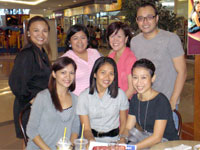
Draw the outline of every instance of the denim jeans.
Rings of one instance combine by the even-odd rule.
[[[178,124],[179,122],[178,117],[175,113],[174,111],[173,113],[173,119],[175,124],[175,128],[178,129]],[[178,110],[178,105],[176,105],[176,110]]]

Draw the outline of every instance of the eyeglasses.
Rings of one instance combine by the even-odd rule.
[[[146,18],[147,21],[152,21],[156,16],[157,15],[152,16],[154,15],[148,15],[147,17],[139,16],[135,19],[139,22],[143,22]]]

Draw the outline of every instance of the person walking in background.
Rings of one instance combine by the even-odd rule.
[[[114,22],[110,24],[107,29],[107,41],[108,41],[110,46],[112,49],[111,53],[107,56],[113,58],[117,64],[118,74],[118,78],[119,86],[126,94],[129,99],[131,98],[135,91],[132,85],[132,79],[131,72],[131,68],[136,60],[136,58],[134,54],[130,49],[130,40],[132,37],[132,35],[128,26],[128,25],[125,24],[121,22]]]
[[[14,66],[10,75],[9,80],[9,85],[12,91],[15,96],[14,107],[14,119],[16,134],[17,138],[23,138],[19,125],[18,121],[19,117],[19,113],[24,109],[26,105],[28,105],[33,102],[35,97],[37,93],[46,88],[47,88],[50,74],[51,73],[50,64],[48,57],[43,47],[48,44],[48,39],[50,28],[48,22],[44,18],[39,16],[35,16],[28,21],[27,29],[26,34],[27,43],[18,54],[14,62]],[[29,115],[28,111],[24,116],[23,121],[23,125],[26,127]],[[47,49],[49,55],[51,49]]]
[[[66,138],[73,143],[78,136],[80,127],[80,123],[79,118],[75,111],[76,106],[77,102],[77,96],[71,93],[75,88],[75,80],[76,64],[71,58],[67,57],[61,57],[56,60],[52,67],[52,71],[49,82],[48,88],[38,93],[36,97],[31,110],[30,117],[27,127],[27,133],[29,140],[27,146],[27,150],[34,150],[38,149],[47,150],[56,150],[56,144],[63,136],[65,128],[67,129]]]
[[[96,32],[95,30],[96,40],[98,44],[98,48],[100,48],[101,44],[101,31],[97,26]]]
[[[199,31],[200,31],[200,3],[199,1],[195,1],[197,2],[194,2],[193,11],[192,9],[191,15],[188,21],[188,28],[189,26],[188,32],[191,33],[195,33]]]
[[[101,57],[97,59],[93,67],[90,77],[90,87],[81,93],[78,99],[77,109],[76,112],[80,116],[81,124],[85,124],[84,133],[84,137],[90,141],[95,140],[99,142],[107,142],[105,143],[116,142],[118,139],[118,135],[122,133],[125,127],[126,121],[126,114],[128,107],[128,101],[127,97],[123,91],[118,87],[118,82],[117,67],[115,62],[112,58],[106,57]]]
[[[73,93],[77,95],[77,96],[85,89],[89,87],[89,77],[94,63],[100,56],[99,52],[95,49],[89,48],[89,39],[90,39],[88,31],[86,27],[82,25],[78,24],[77,24],[73,26],[68,30],[65,45],[66,43],[66,50],[65,54],[62,55],[62,57],[67,56],[73,59],[77,65],[76,78],[76,88]]]
[[[175,34],[158,28],[157,24],[159,19],[158,13],[155,6],[151,3],[144,3],[138,8],[137,13],[136,21],[142,33],[132,38],[131,43],[131,49],[134,53],[137,59],[146,58],[150,60],[154,63],[157,68],[155,74],[157,77],[153,85],[153,89],[161,92],[166,95],[170,102],[172,110],[178,109],[179,98],[185,82],[187,74],[185,58],[183,48],[181,44],[180,38]],[[178,126],[178,118],[174,118],[176,126]],[[174,117],[176,116],[174,113]]]
[[[132,81],[133,85],[137,92],[130,101],[128,118],[124,132],[123,132],[119,142],[122,143],[126,143],[126,140],[129,136],[134,130],[131,131],[132,128],[135,127],[136,123],[141,127],[146,134],[146,137],[142,137],[145,139],[135,140],[131,141],[131,143],[137,146],[137,150],[150,147],[162,141],[175,140],[179,139],[177,131],[174,124],[171,107],[169,101],[165,95],[153,89],[152,86],[157,76],[154,73],[156,69],[153,63],[146,59],[141,59],[136,61],[132,68],[132,74],[133,78]],[[139,133],[138,136],[133,134],[134,138],[139,138]],[[128,139],[130,140],[133,138],[131,137]]]

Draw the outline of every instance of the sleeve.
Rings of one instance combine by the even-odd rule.
[[[169,116],[169,115],[173,115],[171,114],[172,112],[171,107],[169,101],[165,95],[161,94],[159,97],[159,100],[158,100],[156,105],[160,107],[156,107],[155,111],[156,110],[155,114],[156,113],[155,117],[157,117],[154,119],[159,120],[168,120]]]
[[[76,114],[75,113],[75,118],[72,125],[72,133],[76,133],[79,134],[80,130],[80,120],[78,115]]]
[[[80,126],[80,121],[79,117],[76,113],[75,111],[74,114],[75,112],[75,117],[72,124],[72,132],[70,133],[75,133],[79,134]],[[78,98],[77,100],[77,96],[73,95],[73,100],[76,101],[75,107],[76,109]]]
[[[68,51],[64,53],[61,57],[70,57],[69,52],[71,50],[68,50]]]
[[[95,61],[96,61],[96,58],[97,60],[100,56],[101,58],[101,56],[97,49],[91,49],[90,47],[90,51],[92,52],[92,55]]]
[[[136,58],[132,51],[129,52],[133,53],[129,55],[126,61],[126,71],[127,75],[130,75],[131,73],[131,69],[133,65],[136,61]]]
[[[89,108],[88,107],[89,103],[88,99],[89,93],[87,95],[87,91],[85,91],[81,93],[78,98],[78,103],[77,104],[76,111],[77,115],[88,115],[89,113]]]
[[[27,100],[30,100],[31,91],[29,91],[27,84],[30,79],[32,75],[32,64],[34,60],[33,61],[33,56],[30,54],[32,53],[22,52],[16,57],[15,62],[12,71],[9,78],[9,85],[13,93],[18,99],[22,101],[26,100],[26,102],[28,97],[29,99]]]
[[[33,139],[38,135],[39,135],[39,131],[38,130],[40,123],[41,119],[41,115],[44,109],[45,105],[43,102],[44,102],[46,98],[45,96],[40,93],[42,92],[38,93],[32,106],[30,115],[29,120],[27,126],[27,133],[28,137],[32,140]]]
[[[119,90],[119,93],[118,93],[120,97],[119,96],[120,100],[120,110],[127,110],[129,108],[129,104],[128,99],[125,93],[123,93],[125,92],[120,89]]]
[[[175,34],[173,33],[171,33],[171,36],[169,38],[168,49],[171,57],[173,58],[184,55],[184,52],[180,38]]]
[[[136,102],[136,98],[137,94],[135,94],[130,101],[129,106],[129,113],[127,114],[136,116],[135,111],[135,106],[137,105]]]
[[[114,52],[112,52],[107,56],[113,59],[114,57]]]

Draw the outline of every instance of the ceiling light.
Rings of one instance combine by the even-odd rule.
[[[77,0],[73,0],[73,2],[77,2]]]
[[[15,3],[21,4],[32,5],[36,5],[43,2],[48,1],[46,0],[38,0],[30,2],[30,1],[14,0],[0,0],[0,2],[4,2]]]

